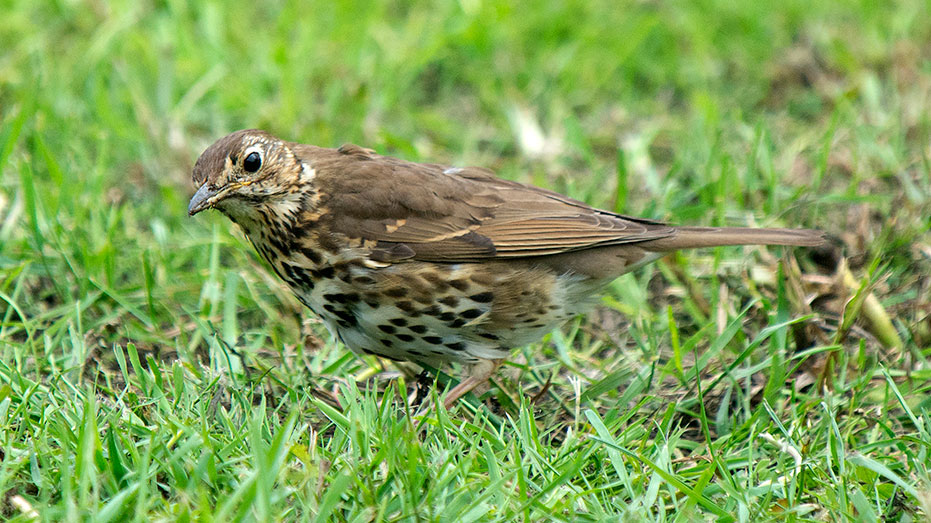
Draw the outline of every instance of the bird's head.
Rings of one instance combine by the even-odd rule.
[[[305,183],[313,176],[309,166],[301,161],[292,150],[289,144],[261,130],[240,130],[225,136],[206,149],[197,160],[192,173],[193,181],[199,187],[190,202],[188,210],[190,216],[209,208],[216,208],[242,225],[242,221],[255,215],[257,207],[291,207],[299,198]]]

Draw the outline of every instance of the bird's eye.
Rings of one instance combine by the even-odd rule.
[[[246,172],[253,173],[257,172],[260,169],[262,161],[261,156],[258,152],[252,152],[247,155],[243,161],[243,168]]]

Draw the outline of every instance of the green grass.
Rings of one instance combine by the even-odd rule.
[[[0,518],[19,521],[526,520],[927,520],[931,506],[931,366],[931,60],[931,19],[923,2],[781,2],[777,8],[751,2],[567,2],[509,7],[494,2],[301,4],[294,2],[10,1],[0,33]],[[353,141],[402,158],[494,167],[501,176],[550,187],[598,206],[680,223],[818,227],[838,237],[855,284],[839,284],[835,253],[731,248],[683,253],[615,281],[598,309],[530,347],[517,348],[487,397],[416,418],[407,398],[414,385],[388,365],[348,355],[265,268],[234,226],[216,213],[187,218],[191,165],[203,148],[232,129],[262,127],[286,138],[330,146]],[[549,144],[542,152],[518,138],[535,121]]]

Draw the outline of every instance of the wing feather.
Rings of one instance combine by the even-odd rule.
[[[604,246],[654,240],[671,236],[675,230],[660,222],[624,216],[593,208],[581,202],[551,191],[495,177],[490,170],[475,168],[448,168],[440,165],[414,163],[377,155],[365,149],[343,147],[339,151],[314,148],[313,163],[329,226],[333,232],[377,242],[373,255],[381,261],[399,261],[407,259],[456,263],[491,259],[541,256]]]

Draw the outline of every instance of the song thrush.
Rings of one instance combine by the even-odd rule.
[[[321,318],[331,332],[352,351],[439,366],[450,361],[470,365],[470,375],[447,395],[447,405],[488,378],[512,348],[535,341],[580,311],[600,290],[615,278],[676,249],[753,244],[816,246],[823,242],[822,234],[814,230],[680,227],[597,209],[552,191],[497,178],[488,169],[408,162],[353,145],[332,149],[284,141],[260,130],[241,130],[224,137],[205,150],[194,165],[193,179],[199,188],[189,203],[189,215],[215,207],[239,225],[256,249],[303,303]]]

